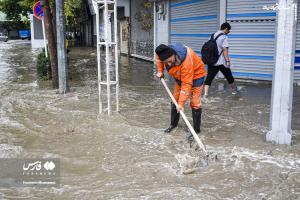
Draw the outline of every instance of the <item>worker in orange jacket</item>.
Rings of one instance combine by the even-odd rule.
[[[206,77],[206,72],[203,61],[201,59],[192,49],[181,44],[168,45],[161,44],[156,48],[157,78],[164,78],[164,69],[175,79],[174,96],[178,104],[178,108],[171,102],[171,122],[170,127],[165,130],[166,133],[170,133],[175,127],[177,127],[180,115],[179,111],[184,109],[185,102],[186,102],[190,96],[190,105],[192,109],[193,122],[193,126],[196,133],[200,133],[201,119],[202,110],[201,105],[201,96],[205,75]]]

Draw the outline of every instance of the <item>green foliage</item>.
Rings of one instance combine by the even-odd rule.
[[[37,68],[38,78],[44,80],[49,80],[51,75],[50,66],[50,64],[49,55],[47,59],[45,56],[45,52],[44,51],[40,53],[37,58],[37,66],[36,64]]]
[[[16,21],[20,21],[21,19],[21,15],[28,17],[28,13],[30,10],[31,12],[34,5],[37,1],[38,0],[0,0],[0,11],[4,12],[7,16],[7,19]],[[76,19],[77,15],[79,12],[83,2],[83,0],[65,0],[64,3],[65,8],[66,24],[72,26],[76,24]],[[53,0],[47,0],[49,3],[49,5],[53,4],[56,2]]]
[[[65,0],[65,6],[64,4],[65,9],[66,25],[69,25],[74,26],[76,23],[76,19],[77,15],[80,11],[80,9],[83,3],[83,0]]]
[[[22,0],[23,4],[22,4],[25,9],[32,11],[34,4],[38,2],[38,0]],[[55,0],[45,0],[43,1],[48,2],[49,5],[51,5],[55,3]],[[69,0],[64,0],[67,1]]]
[[[24,3],[22,4],[25,9],[26,7],[26,9],[31,11],[32,10],[34,5],[37,1],[38,0],[23,0],[22,2]]]
[[[22,0],[1,0],[0,3],[0,11],[4,12],[5,13],[8,20],[19,21],[21,20],[21,15],[26,16],[27,16],[28,8],[24,7],[24,1]]]

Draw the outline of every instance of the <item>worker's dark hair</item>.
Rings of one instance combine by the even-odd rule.
[[[221,26],[221,30],[225,30],[227,28],[229,30],[231,30],[231,25],[227,22],[223,23]]]

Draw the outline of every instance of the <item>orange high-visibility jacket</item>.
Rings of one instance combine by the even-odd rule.
[[[176,44],[174,45],[170,45],[171,48],[174,49],[178,56],[183,60],[182,64],[178,66],[174,66],[170,68],[167,66],[165,66],[158,56],[156,56],[157,70],[162,73],[166,69],[170,75],[174,77],[176,82],[181,86],[180,96],[179,97],[178,104],[183,107],[189,96],[191,91],[192,87],[198,87],[202,86],[204,81],[204,77],[206,76],[206,72],[205,65],[201,59],[191,48],[183,46],[182,44]]]

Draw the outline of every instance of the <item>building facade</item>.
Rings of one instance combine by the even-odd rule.
[[[124,54],[130,54],[130,56],[153,61],[154,41],[154,18],[154,11],[153,2],[149,0],[117,0],[118,14],[118,37],[120,52]],[[96,20],[95,9],[93,6],[92,0],[89,0],[89,5],[93,19],[93,31],[94,45],[95,47],[96,35]],[[99,29],[100,36],[100,40],[104,38],[104,23],[103,14],[100,10],[100,31]],[[109,40],[113,39],[112,36],[113,31],[113,27],[110,25],[109,32]],[[113,18],[109,16],[109,24],[112,24],[113,24]]]
[[[230,46],[229,50],[232,63],[232,69],[235,77],[243,79],[266,80],[272,80],[272,75],[275,64],[276,11],[269,9],[265,9],[276,5],[276,0],[258,0],[254,1],[250,0],[163,0],[156,1],[155,26],[155,46],[161,43],[182,43],[193,48],[200,56],[201,47],[208,39],[212,33],[219,29],[220,24],[226,21],[230,23],[232,28],[229,38]],[[298,20],[297,32],[296,53],[294,73],[295,82],[300,83],[300,20]],[[298,8],[298,19],[300,12]],[[300,0],[297,4],[299,8]]]

